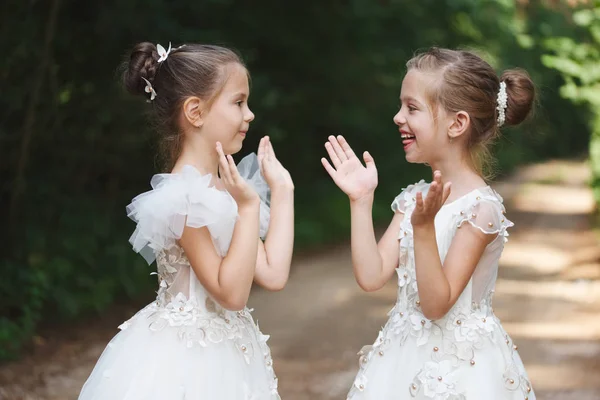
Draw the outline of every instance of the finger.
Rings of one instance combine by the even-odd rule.
[[[437,210],[442,207],[445,202],[447,198],[447,195],[445,198],[446,185],[444,185],[436,180],[435,185],[436,188],[435,193],[435,197],[432,198],[431,207],[435,207],[436,209]]]
[[[424,205],[423,197],[421,192],[417,192],[416,197],[416,209],[420,211],[423,209]]]
[[[272,145],[271,144],[270,137],[266,136],[265,139],[264,145],[263,164],[263,168],[267,168],[270,164],[273,158],[271,154]]]
[[[443,190],[441,190],[443,186],[442,178],[442,174],[441,171],[437,170],[435,174],[435,181],[438,183],[440,191],[440,192]]]
[[[446,194],[447,188],[445,184],[441,183],[440,183],[438,187],[437,206],[439,208],[441,208],[444,204],[447,199],[447,195]]]
[[[335,182],[335,176],[337,171],[333,168],[327,159],[323,157],[324,158],[321,158],[322,165],[323,165],[325,169],[331,177]]]
[[[237,183],[242,179],[232,156],[231,155],[227,155],[227,159],[229,172],[233,182]]]
[[[220,169],[219,167],[220,176],[222,180],[226,185],[230,185],[234,183],[233,182],[229,168],[228,163],[225,157],[222,158],[224,159],[220,159]]]
[[[258,157],[259,161],[264,157],[265,150],[266,136],[262,138],[261,139],[259,143],[257,154],[257,159]]]
[[[217,142],[216,147],[217,152],[219,157],[219,163],[220,169],[219,167],[221,177],[226,183],[230,183],[231,181],[231,175],[230,175],[228,163],[223,152],[222,146],[220,142]]]
[[[367,169],[376,169],[375,163],[373,158],[368,151],[365,151],[363,154],[363,158]]]
[[[338,141],[347,158],[349,159],[356,156],[352,149],[346,140],[343,136],[339,135],[337,138]]]
[[[424,207],[428,208],[435,204],[439,201],[439,187],[438,183],[434,180],[431,184],[429,188],[429,190],[424,200]]]
[[[341,165],[341,162],[333,148],[332,144],[329,142],[325,142],[325,147],[331,160],[333,164],[336,169]]]
[[[265,164],[264,157],[258,158],[258,161],[260,174],[264,177],[265,175],[265,169],[264,162]]]
[[[267,144],[267,157],[268,157],[270,161],[272,161],[276,159],[275,153],[272,144],[273,143],[269,140]]]
[[[268,160],[270,159],[269,150],[270,142],[270,138],[267,136],[265,136],[263,146],[263,160]]]
[[[442,199],[442,204],[444,204],[447,200],[449,196],[451,193],[451,182],[446,182],[448,183],[444,184]]]
[[[434,180],[430,185],[429,190],[426,196],[426,199],[432,199],[437,196],[437,191],[439,187],[438,183]]]
[[[340,160],[342,162],[347,160],[348,158],[341,147],[337,139],[333,136],[329,136],[329,141],[331,144],[336,154]]]
[[[259,167],[262,174],[264,171],[264,167],[263,162],[265,158],[265,154],[266,152],[265,148],[267,139],[267,135],[266,137],[261,138],[259,145],[257,156]]]

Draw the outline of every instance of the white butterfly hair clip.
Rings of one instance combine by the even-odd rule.
[[[148,101],[148,102],[152,101],[156,98],[157,94],[156,92],[149,81],[146,78],[142,77],[142,78],[146,83],[145,92],[150,94],[150,98]]]
[[[162,45],[158,44],[156,45],[159,58],[157,62],[160,63],[166,60],[168,56],[172,49],[171,46],[171,42],[169,42],[169,45],[168,50],[165,50],[165,49]]]

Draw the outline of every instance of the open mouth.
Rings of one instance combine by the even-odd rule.
[[[401,135],[403,145],[405,150],[409,148],[415,141],[415,135],[408,133],[402,132]]]

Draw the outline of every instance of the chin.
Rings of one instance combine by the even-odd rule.
[[[241,151],[242,147],[242,142],[233,142],[228,145],[226,151],[227,149],[226,154],[235,154]]]
[[[406,161],[410,163],[414,163],[416,164],[421,163],[418,159],[418,158],[413,155],[412,155],[409,153],[408,152],[405,156]]]
[[[415,164],[423,164],[427,165],[428,163],[427,161],[419,157],[414,155],[406,154],[405,158],[408,163]]]

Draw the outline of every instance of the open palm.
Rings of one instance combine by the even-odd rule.
[[[290,174],[283,166],[276,156],[276,155],[269,137],[265,136],[260,140],[257,157],[261,170],[261,172],[272,191],[277,188],[294,189],[294,184]]]
[[[330,136],[328,141],[325,145],[326,149],[331,160],[332,166],[326,158],[322,158],[322,163],[325,168],[336,184],[342,191],[348,195],[351,200],[357,200],[365,196],[372,194],[377,186],[378,182],[377,170],[373,159],[369,153],[365,152],[363,156],[366,165],[365,167],[355,154],[345,139],[341,136],[336,137]]]

